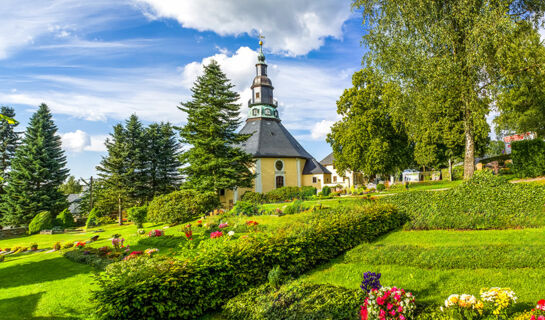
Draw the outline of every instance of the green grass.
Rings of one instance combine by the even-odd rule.
[[[451,293],[467,293],[478,295],[481,288],[496,286],[512,288],[519,297],[522,307],[534,306],[536,301],[544,297],[542,289],[545,284],[545,264],[541,262],[545,249],[543,239],[545,235],[545,229],[541,229],[470,231],[401,231],[390,234],[371,244],[363,244],[335,260],[304,276],[303,280],[315,283],[329,283],[351,288],[358,288],[361,282],[363,272],[370,271],[382,273],[381,284],[388,286],[398,286],[412,291],[420,303],[440,305]]]

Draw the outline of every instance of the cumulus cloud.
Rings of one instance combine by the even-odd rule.
[[[176,19],[184,28],[191,28],[201,31],[212,31],[222,36],[246,34],[256,35],[261,31],[266,35],[266,46],[276,53],[281,53],[289,55],[303,55],[312,50],[320,48],[327,37],[342,38],[342,24],[351,16],[349,0],[339,0],[335,1],[327,0],[270,0],[254,1],[250,0],[236,1],[214,0],[184,1],[172,0],[135,0],[140,6],[146,16],[154,18],[169,18]]]
[[[104,143],[107,136],[105,135],[90,136],[89,134],[81,130],[75,130],[77,131],[61,134],[62,144],[63,149],[67,151],[76,153],[86,151],[104,152],[106,149]]]
[[[322,120],[322,121],[315,123],[311,130],[311,135],[312,139],[317,140],[324,140],[326,137],[331,131],[331,126],[336,122],[327,120]]]

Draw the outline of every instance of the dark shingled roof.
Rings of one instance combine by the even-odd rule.
[[[331,172],[317,161],[313,158],[307,160],[303,169],[303,174],[331,174]]]
[[[333,163],[334,159],[333,153],[330,153],[329,155],[324,158],[324,159],[320,161],[320,165],[321,164],[325,166],[334,164]]]
[[[314,159],[296,140],[281,123],[280,121],[273,119],[258,118],[248,120],[240,132],[242,134],[253,134],[245,143],[241,145],[242,149],[251,154],[256,158],[263,157],[274,157],[297,158]]]

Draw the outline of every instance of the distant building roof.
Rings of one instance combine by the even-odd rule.
[[[316,160],[313,158],[307,160],[303,169],[303,174],[331,174],[331,172]]]
[[[325,166],[329,165],[333,165],[334,159],[333,152],[320,161],[320,165],[321,164]]]

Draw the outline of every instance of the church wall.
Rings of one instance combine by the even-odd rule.
[[[297,162],[296,158],[261,158],[261,174],[262,192],[266,193],[276,188],[276,176],[280,175],[284,177],[284,186],[298,186],[297,169]],[[275,163],[277,160],[281,160],[284,162],[284,166],[283,170],[279,171],[275,169]],[[303,162],[301,162],[300,170],[302,170]]]

